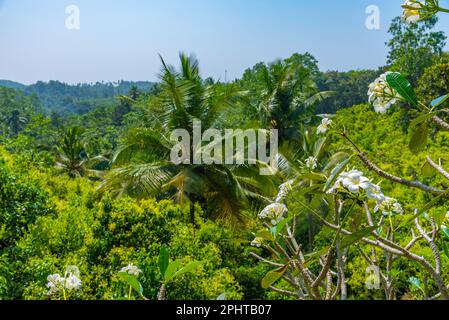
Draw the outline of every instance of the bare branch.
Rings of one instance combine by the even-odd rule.
[[[271,290],[281,294],[294,297],[299,299],[302,300],[302,299],[299,294],[286,290],[280,289],[273,286],[270,286],[269,289],[271,289]]]
[[[442,129],[446,131],[449,131],[449,124],[437,116],[435,116],[432,118],[432,122]]]
[[[325,278],[328,273],[332,263],[334,254],[332,248],[327,255],[326,260],[322,269],[320,273],[313,283],[312,283],[311,287],[314,288],[318,287],[318,286],[323,279]]]
[[[422,227],[419,222],[418,218],[415,219],[415,224],[417,229],[423,238],[428,242],[433,254],[435,261],[436,266],[434,271],[438,274],[442,273],[441,272],[441,261],[440,252],[433,239],[433,238],[429,237],[425,230]],[[435,227],[432,228],[435,230]]]
[[[428,163],[442,175],[447,179],[449,180],[449,174],[443,167],[436,163],[428,156],[427,155],[426,159]]]

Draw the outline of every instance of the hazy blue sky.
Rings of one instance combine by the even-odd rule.
[[[162,54],[169,63],[176,63],[179,50],[194,53],[200,60],[203,75],[223,79],[226,68],[230,79],[240,76],[245,69],[260,61],[271,61],[277,58],[286,57],[295,52],[311,52],[319,61],[322,70],[334,69],[341,70],[377,67],[384,64],[387,51],[384,44],[388,37],[387,30],[392,17],[400,15],[402,0],[170,0],[0,0],[0,79],[8,79],[25,83],[54,79],[71,83],[82,82],[126,80],[155,80],[159,69],[158,53]],[[66,16],[65,7],[72,4],[80,6],[81,30],[68,30],[65,26]],[[373,31],[365,27],[366,7],[371,4],[379,6],[381,15],[381,29]],[[447,31],[449,23],[441,22],[439,28]]]

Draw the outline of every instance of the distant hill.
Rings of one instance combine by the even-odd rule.
[[[0,87],[5,87],[15,89],[23,89],[27,86],[26,85],[16,82],[8,80],[0,80]]]
[[[25,85],[11,81],[5,80],[0,80],[0,86],[21,90],[27,95],[37,95],[45,108],[51,112],[55,111],[59,113],[65,113],[70,112],[79,113],[83,113],[87,111],[92,107],[106,104],[114,102],[114,97],[128,94],[133,86],[137,87],[139,91],[146,92],[152,91],[155,87],[156,83],[140,81],[140,82],[125,81],[111,82],[98,82],[96,83],[71,85],[57,81],[44,82],[40,81],[31,85]]]

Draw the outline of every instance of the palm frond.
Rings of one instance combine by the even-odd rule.
[[[145,164],[132,164],[125,167],[114,169],[107,175],[105,180],[98,188],[99,193],[108,193],[114,196],[118,197],[125,194],[136,197],[140,197],[153,196],[157,195],[160,191],[163,185],[167,183],[176,173],[176,169],[171,163],[149,163]]]

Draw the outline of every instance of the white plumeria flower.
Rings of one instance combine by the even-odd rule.
[[[317,130],[317,134],[326,133],[330,128],[332,124],[332,120],[328,119],[329,118],[324,118],[321,123],[318,127]]]
[[[287,182],[280,185],[279,190],[279,192],[276,198],[276,203],[280,203],[287,195],[290,190],[291,190],[293,181],[291,180]]]
[[[65,277],[60,276],[62,275],[57,274],[49,275],[46,280],[48,281],[47,286],[49,290],[48,294],[50,295],[58,293],[64,289],[65,290],[70,291],[77,290],[81,288],[82,282],[79,277],[79,271],[77,267],[73,266],[70,266],[66,268]]]
[[[141,272],[142,274],[142,270],[140,269],[136,266],[132,264],[128,264],[127,266],[122,268],[120,271],[121,272],[125,272],[131,275],[138,277]]]
[[[317,158],[315,157],[310,157],[305,160],[306,167],[311,170],[312,170],[316,169],[317,165]]]
[[[47,288],[48,286],[49,290],[48,294],[54,294],[59,292],[62,288],[65,282],[63,277],[62,277],[58,274],[52,274],[54,275],[49,275],[47,278],[48,283],[47,284]]]
[[[258,216],[261,219],[269,219],[272,225],[276,225],[284,219],[284,213],[285,215],[288,211],[287,207],[283,204],[278,203],[274,203],[267,206],[267,207],[262,210]]]
[[[82,282],[76,275],[72,274],[70,274],[65,280],[64,285],[65,283],[65,288],[70,291],[72,290],[76,290],[80,288],[82,284]]]
[[[369,85],[368,95],[369,97],[369,101],[373,106],[376,112],[382,114],[386,113],[391,106],[395,104],[402,99],[400,95],[392,88],[388,84],[387,79],[387,75],[392,72],[386,72],[377,78],[374,82]]]
[[[384,200],[385,197],[381,190],[380,186],[372,184],[371,183],[370,187],[365,190],[367,195],[368,199],[373,200],[380,201]]]
[[[425,6],[425,1],[407,0],[403,5],[404,9],[402,17],[403,20],[410,24],[415,23],[416,23],[421,20],[421,11]]]
[[[251,246],[255,247],[260,248],[262,244],[264,239],[260,237],[256,237],[251,243]]]
[[[371,184],[368,179],[369,178],[364,177],[362,172],[357,170],[353,170],[349,172],[348,172],[342,181],[342,185],[346,188],[351,192],[354,193],[358,193],[361,189],[365,190],[369,188]]]
[[[390,216],[394,214],[403,214],[403,211],[404,212],[402,207],[396,199],[388,197],[385,197],[383,200],[378,202],[376,207],[374,208],[374,212],[376,212],[381,211],[383,215],[388,216]]]

